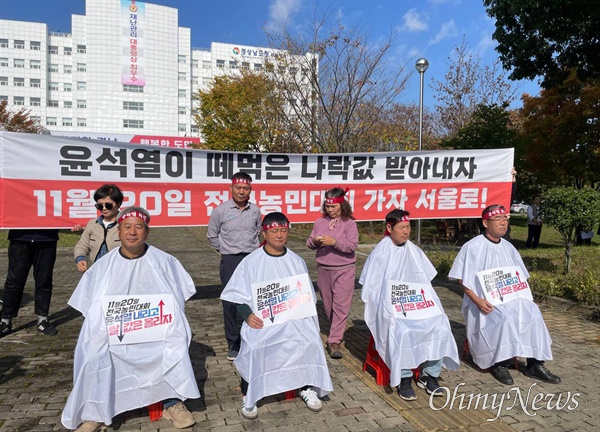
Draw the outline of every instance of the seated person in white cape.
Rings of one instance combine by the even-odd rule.
[[[62,415],[62,423],[66,428],[75,429],[83,422],[78,431],[92,432],[100,430],[111,423],[114,416],[120,413],[164,401],[163,416],[173,421],[175,428],[191,427],[196,422],[181,400],[200,397],[188,351],[191,338],[191,332],[184,313],[184,303],[197,291],[191,278],[175,257],[146,244],[150,219],[148,212],[141,207],[127,207],[117,215],[118,231],[121,247],[114,249],[91,266],[84,274],[68,303],[85,316],[75,351],[74,364],[74,383]]]
[[[241,348],[234,363],[241,377],[241,390],[243,395],[241,415],[248,419],[255,419],[258,414],[256,403],[263,397],[301,388],[300,395],[311,411],[320,411],[322,407],[321,398],[334,389],[332,384],[325,358],[315,306],[316,298],[304,259],[285,247],[288,238],[289,222],[285,214],[274,212],[265,216],[262,223],[262,231],[265,238],[264,246],[245,257],[236,269],[221,295],[221,299],[236,303],[238,311],[244,320],[241,331]]]
[[[482,221],[485,232],[464,244],[456,258],[448,276],[458,280],[464,291],[462,310],[466,323],[466,336],[475,365],[483,369],[491,368],[491,373],[497,380],[506,385],[513,385],[513,380],[507,367],[514,356],[527,357],[527,366],[524,372],[525,375],[555,384],[561,381],[559,377],[551,373],[544,365],[544,361],[552,359],[551,345],[552,341],[538,306],[534,303],[528,283],[529,274],[518,252],[511,243],[502,238],[506,232],[509,224],[509,216],[502,205],[492,205],[483,210]]]
[[[398,395],[405,400],[415,400],[416,395],[412,387],[412,369],[423,368],[416,385],[437,397],[444,395],[437,381],[443,365],[450,370],[458,369],[459,365],[456,343],[451,332],[450,324],[431,282],[437,272],[422,250],[409,240],[411,230],[408,211],[396,209],[386,215],[386,237],[378,243],[365,262],[359,282],[362,286],[361,298],[365,303],[365,320],[374,338],[377,351],[390,370],[390,386],[398,386]]]

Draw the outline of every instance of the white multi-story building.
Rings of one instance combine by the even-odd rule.
[[[6,20],[0,20],[0,100],[7,100],[10,110],[31,109],[31,116],[52,132],[76,131],[153,135],[198,136],[198,131],[193,118],[194,94],[201,88],[210,84],[214,76],[225,73],[236,73],[239,69],[260,70],[266,61],[274,58],[274,51],[266,48],[212,42],[210,50],[191,48],[191,29],[178,26],[178,9],[128,0],[86,0],[86,16],[72,15],[72,34],[49,32],[46,24]]]

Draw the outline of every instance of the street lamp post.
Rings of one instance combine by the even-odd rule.
[[[421,151],[422,149],[423,117],[423,104],[424,82],[424,75],[429,66],[429,62],[424,58],[420,58],[415,62],[415,67],[418,72],[420,76],[420,86],[419,109],[419,141],[418,150]],[[417,244],[421,244],[421,221],[419,218],[417,221]]]

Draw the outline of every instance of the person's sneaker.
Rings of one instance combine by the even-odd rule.
[[[529,377],[539,379],[539,380],[553,384],[557,384],[561,382],[561,378],[556,375],[552,373],[545,367],[544,362],[535,362],[532,366],[528,367],[524,370],[524,374]]]
[[[232,361],[234,361],[237,357],[239,353],[239,351],[234,349],[229,349],[227,353],[227,360]]]
[[[256,405],[248,406],[246,406],[246,396],[244,396],[242,402],[242,408],[240,412],[242,416],[246,419],[253,420],[251,419],[256,419],[258,415],[258,410]]]
[[[46,335],[55,335],[58,333],[55,327],[47,320],[44,320],[37,325],[37,330]]]
[[[507,368],[507,367],[499,365],[495,365],[490,368],[490,372],[493,377],[503,384],[508,385],[512,385],[514,382],[512,377],[510,373]]]
[[[340,344],[338,343],[330,343],[332,344],[328,344],[328,348],[329,352],[331,358],[335,359],[339,359],[343,358],[343,354],[340,350]]]
[[[105,430],[105,425],[102,423],[91,421],[84,421],[80,426],[75,432],[97,432]]]
[[[172,421],[174,427],[180,429],[187,428],[192,426],[196,423],[190,411],[186,407],[183,402],[179,402],[174,405],[167,408],[163,409],[163,416],[168,419]]]
[[[428,394],[432,394],[437,397],[438,396],[444,396],[444,391],[439,385],[436,377],[434,377],[421,373],[417,382],[417,386],[422,389],[425,389]]]
[[[10,323],[0,322],[0,338],[1,338],[11,333],[12,328],[12,324]]]
[[[400,386],[398,388],[398,393],[400,397],[404,400],[411,401],[417,399],[416,393],[412,387],[412,377],[406,378],[401,378]]]
[[[300,396],[304,401],[309,409],[314,412],[318,412],[322,410],[322,403],[320,399],[319,399],[315,390],[310,387],[300,392]]]

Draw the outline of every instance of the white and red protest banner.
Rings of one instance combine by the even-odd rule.
[[[431,284],[426,284],[388,280],[387,283],[387,291],[392,310],[396,318],[412,320],[426,319],[434,316],[441,315],[442,311],[437,303],[436,298],[432,293],[433,289]]]
[[[104,183],[115,183],[124,191],[125,199],[123,206],[138,205],[147,209],[152,216],[152,226],[188,226],[207,225],[213,209],[230,198],[230,178],[238,171],[248,172],[253,179],[251,201],[259,205],[263,214],[278,211],[285,213],[292,222],[312,222],[321,216],[320,210],[325,190],[338,186],[351,189],[348,196],[356,220],[382,220],[389,211],[399,207],[409,211],[414,219],[481,217],[482,209],[491,204],[510,205],[514,149],[433,151],[349,154],[289,154],[241,153],[146,146],[116,142],[103,142],[53,136],[0,132],[0,228],[67,228],[97,216],[92,193]]]
[[[523,277],[523,271],[520,267],[514,266],[507,266],[478,272],[477,276],[485,295],[486,300],[490,303],[495,306],[509,302],[518,298],[523,298],[533,300],[532,294],[527,279]]]
[[[162,147],[190,148],[194,145],[201,146],[201,139],[197,137],[185,137],[173,136],[151,135],[125,134],[100,133],[72,131],[51,131],[51,135],[103,141],[109,141],[129,143],[142,144],[153,146]]]

